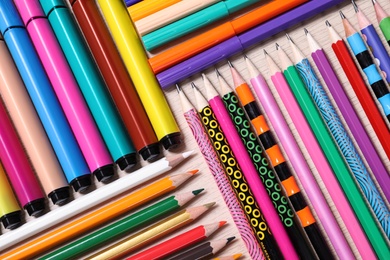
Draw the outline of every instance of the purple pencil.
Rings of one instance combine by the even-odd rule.
[[[386,198],[390,201],[390,178],[385,167],[373,145],[360,120],[353,107],[333,69],[325,53],[307,30],[305,28],[305,31],[311,52],[311,55],[319,71],[330,91],[354,137],[363,154],[367,161],[367,162],[376,178]]]

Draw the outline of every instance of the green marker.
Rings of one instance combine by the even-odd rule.
[[[180,37],[188,34],[196,30],[221,19],[250,5],[259,1],[257,0],[224,0],[226,1],[221,1],[190,15],[163,27],[143,36],[142,39],[144,43],[145,48],[150,51],[160,46]]]
[[[120,117],[116,107],[107,88],[98,68],[80,31],[70,11],[63,0],[40,0],[40,3],[46,14],[61,47],[77,81],[85,99],[89,107],[103,138],[109,150],[111,155],[122,171],[135,165],[137,161],[136,151]]]

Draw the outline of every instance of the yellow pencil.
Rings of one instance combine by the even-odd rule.
[[[168,7],[172,5],[181,1],[183,0],[146,0],[138,3],[127,8],[128,11],[131,17],[134,22],[146,17],[152,14]]]
[[[121,258],[135,250],[163,236],[168,234],[181,227],[191,222],[204,213],[216,203],[213,202],[199,206],[190,208],[181,211],[167,218],[162,220],[151,226],[103,250],[91,256],[88,260],[101,260],[116,259]]]
[[[135,87],[148,116],[159,141],[161,142],[165,149],[169,149],[174,148],[181,143],[180,131],[162,90],[149,64],[147,56],[137,32],[124,3],[123,0],[97,0],[99,5],[115,43],[129,73],[133,81]]]
[[[240,253],[236,254],[227,256],[223,256],[211,259],[214,260],[235,260],[241,257],[243,255]]]
[[[49,250],[53,247],[67,241],[92,229],[126,212],[151,200],[169,192],[175,189],[195,174],[199,170],[194,170],[180,174],[163,178],[151,184],[116,201],[110,203],[100,208],[71,221],[61,227],[55,228],[39,237],[35,238],[24,244],[11,250],[0,256],[1,260],[10,259],[29,259],[45,251]]]

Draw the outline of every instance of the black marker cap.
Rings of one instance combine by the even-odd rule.
[[[150,162],[155,160],[156,159],[157,159],[160,154],[160,147],[159,143],[156,143],[146,146],[139,151],[139,154],[142,156],[143,160],[146,160]]]
[[[2,222],[4,227],[8,229],[14,229],[21,225],[21,211],[19,210],[20,211],[15,211],[2,216],[1,219]]]
[[[133,154],[128,154],[124,156],[123,156],[117,160],[116,159],[116,163],[122,171],[125,170],[127,170],[132,167],[136,165],[137,163],[136,153],[131,153]]]
[[[87,174],[83,175],[74,179],[70,182],[70,184],[76,192],[82,192],[86,190],[90,187],[92,183],[91,178],[91,174]]]
[[[113,164],[109,164],[101,167],[95,170],[93,173],[99,182],[104,182],[110,179],[114,176],[115,172],[115,169]]]
[[[42,214],[45,208],[45,202],[44,198],[40,198],[42,199],[37,199],[30,202],[25,205],[24,204],[24,208],[30,216],[32,216],[36,217]]]
[[[177,148],[182,142],[181,137],[181,133],[179,132],[175,133],[174,133],[164,136],[160,141],[165,149],[167,150],[171,150]]]
[[[70,197],[70,194],[69,187],[65,187],[54,190],[50,193],[49,193],[48,197],[52,200],[53,204],[58,205],[62,205],[66,204]]]

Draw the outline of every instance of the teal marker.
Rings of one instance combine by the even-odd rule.
[[[120,117],[113,101],[98,68],[80,31],[70,11],[63,0],[39,0],[44,11],[47,16],[55,34],[82,92],[111,155],[122,171],[136,164],[137,160],[136,151]]]
[[[257,0],[225,0],[210,6],[190,15],[165,26],[150,33],[143,36],[142,39],[144,43],[145,48],[150,51],[160,46],[180,37],[190,33],[196,30],[221,19],[250,5],[259,1]]]

